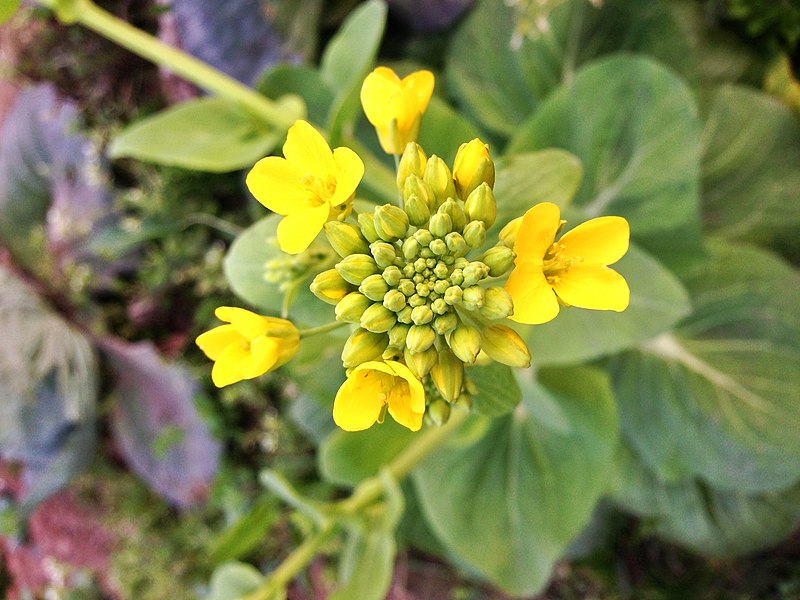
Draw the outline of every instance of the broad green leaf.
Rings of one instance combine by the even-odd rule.
[[[521,391],[511,368],[496,362],[492,362],[488,365],[471,367],[466,370],[466,375],[477,388],[477,393],[472,397],[474,413],[490,416],[498,416],[508,413],[518,405],[521,399]]]
[[[396,545],[393,529],[360,527],[351,529],[341,560],[345,563],[344,584],[329,596],[329,600],[383,600],[390,586],[393,574]]]
[[[480,133],[473,124],[457,112],[437,96],[433,96],[430,102],[421,122],[418,142],[428,156],[435,154],[444,159],[447,164],[452,167],[458,148],[462,144],[480,136]]]
[[[250,510],[213,538],[209,546],[209,557],[213,564],[218,564],[242,558],[262,544],[268,533],[275,524],[279,515],[275,496],[271,495],[259,498],[253,505]]]
[[[211,577],[208,600],[239,600],[248,594],[254,591],[263,583],[264,579],[260,572],[251,565],[238,562],[230,562],[216,568]]]
[[[583,368],[541,370],[538,383],[524,382],[522,402],[512,414],[500,418],[474,417],[412,473],[422,509],[432,529],[447,549],[510,594],[516,596],[533,596],[545,585],[555,562],[590,519],[595,502],[605,490],[613,465],[612,461],[618,435],[616,410],[607,379],[598,370]]]
[[[287,255],[280,250],[277,243],[277,227],[281,217],[273,214],[262,219],[246,229],[231,245],[224,262],[224,272],[235,294],[262,311],[272,314],[280,313],[284,295],[281,283],[290,284],[289,280],[275,283],[268,279],[268,266],[285,268],[287,273],[295,273],[298,291],[289,316],[299,323],[311,326],[333,321],[333,309],[314,296],[307,287],[316,272],[333,267],[333,252],[327,244],[314,243],[306,253],[296,256]]]
[[[250,167],[258,160],[271,152],[285,138],[285,131],[269,127],[224,98],[205,97],[182,103],[152,116],[137,121],[121,132],[111,143],[108,150],[109,156],[113,158],[129,157],[148,162],[203,171],[224,172]],[[279,107],[293,118],[302,118],[306,110],[301,100],[295,96],[287,96],[278,101]]]
[[[658,334],[669,330],[691,310],[688,294],[681,283],[656,260],[635,246],[631,246],[626,256],[611,267],[624,276],[631,290],[630,306],[623,312],[585,310],[580,308],[563,307],[556,319],[548,323],[527,328],[526,339],[531,352],[533,364],[538,366],[554,364],[575,364],[632,347]]]
[[[333,101],[333,93],[317,70],[305,65],[299,65],[280,63],[270,69],[259,82],[257,87],[258,91],[271,98],[279,98],[290,93],[303,98],[307,106],[308,118],[312,123],[324,123],[329,109]]]
[[[685,64],[689,54],[686,38],[662,1],[605,0],[600,10],[591,6],[584,0],[570,0],[550,13],[548,30],[535,37],[515,36],[519,25],[509,4],[488,0],[481,0],[454,36],[447,59],[446,74],[449,91],[458,104],[464,106],[470,116],[489,129],[506,136],[512,136],[518,127],[556,87],[571,80],[578,66],[603,55],[622,51],[646,53],[685,73],[691,72],[691,65]]]
[[[370,0],[353,11],[326,48],[320,63],[320,72],[322,79],[333,92],[335,99],[329,110],[327,121],[331,144],[338,145],[341,141],[342,129],[354,122],[360,109],[359,95],[362,82],[373,65],[383,34],[386,22],[387,8],[385,3],[379,0]]]
[[[0,0],[0,24],[1,24],[8,20],[15,13],[18,8],[20,4],[20,0]]]
[[[642,345],[639,351],[626,353],[612,363],[613,378],[622,417],[623,434],[645,464],[664,482],[677,483],[698,477],[718,488],[744,493],[770,492],[784,489],[800,479],[800,402],[800,278],[792,268],[763,250],[714,243],[710,263],[686,282],[695,310],[673,333],[665,333]]]
[[[728,238],[764,242],[796,239],[800,221],[800,124],[790,109],[775,99],[757,91],[742,87],[729,86],[718,89],[714,96],[705,125],[702,170],[704,222],[714,233]]]
[[[788,536],[800,525],[800,486],[795,486],[781,493],[752,495],[737,490],[721,491],[698,481],[690,481],[674,484],[667,484],[658,480],[635,456],[631,450],[623,447],[620,452],[613,499],[626,509],[639,515],[661,536],[703,555],[721,557],[746,554],[772,546]]]
[[[509,153],[556,146],[574,153],[583,162],[584,178],[574,202],[589,217],[612,214],[625,216],[631,224],[632,239],[671,267],[685,266],[701,254],[701,230],[699,196],[700,123],[690,90],[675,74],[652,60],[640,57],[620,56],[595,62],[578,72],[571,84],[561,88],[551,96],[511,140]]]

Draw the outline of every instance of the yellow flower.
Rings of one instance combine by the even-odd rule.
[[[217,327],[198,336],[196,343],[207,356],[215,362],[212,372],[212,381],[219,388],[242,380],[255,378],[288,362],[298,350],[300,337],[297,328],[288,320],[258,315],[242,308],[230,307],[218,307],[215,312],[216,317],[228,324]]]
[[[387,406],[390,414],[397,422],[413,431],[417,431],[421,428],[425,407],[425,392],[422,384],[404,364],[394,361],[371,361],[360,364],[350,372],[347,379],[337,392],[333,409],[333,417],[336,424],[346,431],[358,431],[366,429],[382,418]]]
[[[630,293],[627,283],[621,275],[607,266],[616,262],[626,253],[629,243],[629,224],[624,218],[612,216],[594,218],[570,230],[556,242],[555,238],[565,222],[561,221],[559,207],[551,203],[540,203],[528,210],[524,216],[517,232],[514,250],[516,254],[515,267],[506,284],[506,290],[512,295],[515,313],[509,318],[520,323],[539,324],[552,320],[559,313],[559,304],[597,310],[624,311],[628,306]]]
[[[361,89],[360,98],[367,118],[376,129],[383,151],[392,154],[402,154],[407,144],[417,138],[421,119],[431,98],[434,86],[434,77],[431,72],[425,70],[414,72],[401,80],[394,71],[386,67],[378,67],[365,78]]]
[[[453,174],[456,189],[461,198],[466,201],[468,195],[482,183],[486,182],[491,189],[494,185],[495,179],[495,171],[494,164],[489,155],[489,145],[476,138],[467,143],[461,144],[454,161]]]
[[[257,200],[270,210],[284,216],[276,231],[281,250],[291,254],[296,254],[305,251],[329,219],[346,219],[352,208],[352,199],[364,173],[364,166],[357,154],[348,148],[340,147],[332,151],[322,135],[308,122],[299,120],[289,129],[283,151],[285,158],[270,156],[258,161],[248,175],[246,181],[248,187]]]

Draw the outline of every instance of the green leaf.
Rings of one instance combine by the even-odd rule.
[[[211,577],[208,600],[237,600],[254,591],[263,583],[264,579],[260,572],[251,565],[238,562],[230,562],[216,568]]]
[[[749,495],[739,491],[720,491],[697,481],[689,481],[677,484],[666,484],[659,481],[629,449],[623,448],[620,453],[613,499],[626,509],[639,515],[661,536],[705,556],[726,557],[751,553],[774,545],[791,534],[800,524],[800,485],[778,494]]]
[[[452,165],[460,145],[482,135],[474,125],[437,96],[433,96],[423,117],[421,122],[418,142],[428,156],[435,154],[445,160],[448,165]]]
[[[279,515],[275,495],[260,497],[248,511],[214,538],[209,545],[209,553],[212,563],[216,565],[242,558],[262,544],[269,531],[275,524]]]
[[[800,188],[800,124],[790,109],[778,101],[757,91],[742,87],[729,86],[718,89],[714,96],[705,125],[702,167],[703,185],[703,212],[706,225],[715,233],[728,238],[761,242],[796,239],[800,220],[800,204],[797,199]]]
[[[583,0],[569,0],[550,14],[548,31],[533,38],[514,35],[519,24],[509,3],[499,3],[494,0],[481,0],[453,37],[446,63],[446,76],[450,93],[476,122],[505,136],[512,136],[518,127],[556,87],[571,80],[577,67],[602,55],[623,51],[645,53],[655,57],[682,72],[691,72],[691,66],[685,63],[690,54],[685,36],[662,1],[642,2],[638,0],[605,0],[601,9],[596,9]]]
[[[289,94],[295,95],[303,98],[307,106],[309,120],[314,123],[324,123],[329,109],[333,101],[333,93],[323,79],[318,70],[305,65],[278,63],[269,70],[258,83],[257,88],[259,92],[273,99]]]
[[[742,493],[772,492],[784,489],[800,479],[800,409],[797,399],[800,395],[800,277],[792,268],[768,253],[752,248],[713,244],[710,263],[686,282],[695,310],[674,333],[666,333],[644,344],[639,351],[626,353],[611,364],[625,438],[660,480],[674,484],[698,477],[716,487]]]
[[[290,317],[297,322],[310,326],[320,325],[334,320],[333,310],[312,294],[308,287],[310,280],[317,272],[333,266],[333,251],[324,243],[313,243],[307,253],[293,257],[282,252],[277,244],[277,227],[281,217],[273,214],[261,219],[241,233],[231,246],[224,260],[224,272],[235,294],[259,309],[275,315],[281,311],[284,293],[279,284],[266,280],[268,263],[285,267],[288,273],[295,273],[298,289],[298,293],[290,311]]]
[[[635,246],[631,246],[626,256],[612,267],[624,276],[631,290],[630,306],[623,312],[597,311],[568,307],[563,307],[556,319],[548,323],[527,328],[525,337],[531,352],[533,364],[539,366],[555,364],[575,364],[632,347],[660,333],[670,330],[679,320],[688,315],[691,309],[688,295],[682,284],[656,260]]]
[[[114,139],[107,150],[111,158],[129,157],[148,162],[210,172],[226,172],[251,166],[258,160],[272,151],[285,136],[285,131],[271,128],[260,122],[229,101],[222,98],[206,97],[185,102],[154,115],[140,120],[129,126]],[[278,101],[281,109],[296,118],[304,116],[305,108],[300,99],[294,96],[287,96]]]
[[[616,410],[606,377],[598,370],[583,368],[542,370],[538,383],[524,382],[522,403],[512,414],[499,418],[473,417],[435,454],[429,457],[413,474],[423,511],[434,532],[449,550],[510,594],[516,596],[534,595],[545,585],[555,562],[590,519],[595,503],[606,488],[618,435]]]
[[[691,93],[683,81],[661,65],[645,58],[622,56],[595,62],[578,72],[571,85],[560,88],[520,130],[510,143],[509,153],[555,146],[566,149],[581,159],[585,171],[582,185],[574,201],[588,217],[611,214],[625,216],[630,223],[633,240],[671,267],[683,267],[701,255],[701,231],[699,194],[700,123]]]
[[[521,392],[511,368],[496,362],[492,362],[488,365],[471,367],[466,371],[467,376],[477,387],[478,392],[472,397],[474,413],[489,416],[499,416],[510,412],[521,401]]]
[[[392,527],[366,527],[360,524],[350,528],[348,538],[343,552],[340,579],[345,583],[329,596],[329,600],[384,600],[391,583],[396,552],[396,544]]]
[[[351,13],[347,20],[325,49],[320,64],[320,72],[322,79],[334,93],[335,99],[329,110],[327,122],[331,145],[340,144],[343,127],[354,124],[360,107],[359,98],[361,84],[373,65],[383,34],[386,22],[387,8],[385,3],[380,0],[370,0]]]
[[[20,4],[20,0],[0,0],[0,24],[4,23],[11,18],[18,8]]]

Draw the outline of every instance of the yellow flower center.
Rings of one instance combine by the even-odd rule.
[[[306,174],[301,178],[301,183],[305,188],[308,191],[319,199],[325,201],[329,200],[334,194],[336,187],[336,178],[332,175],[328,175],[323,178],[312,174]]]
[[[577,256],[569,256],[564,253],[565,245],[554,241],[543,257],[543,272],[548,283],[552,285],[558,283],[560,276],[567,272],[572,265],[582,263],[584,258]]]

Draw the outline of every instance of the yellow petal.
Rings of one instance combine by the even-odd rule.
[[[243,340],[242,335],[231,325],[223,325],[214,328],[202,334],[196,338],[196,343],[208,358],[216,361],[228,345],[235,344],[240,344]]]
[[[608,265],[615,263],[626,253],[629,245],[630,229],[626,219],[616,216],[606,216],[592,219],[579,225],[562,236],[559,242],[564,245],[564,254],[581,257],[588,263],[597,263]]]
[[[289,128],[283,150],[284,155],[289,162],[305,173],[309,173],[322,179],[335,175],[335,165],[330,147],[325,139],[312,125],[305,121],[299,120]]]
[[[626,281],[619,273],[603,265],[595,264],[581,264],[570,267],[567,271],[560,274],[557,281],[553,283],[553,288],[560,298],[566,303],[573,306],[589,309],[621,311],[625,310],[629,303],[630,292]]]
[[[364,80],[360,93],[360,97],[363,108],[368,120],[377,127],[386,127],[392,118],[390,104],[391,98],[400,90],[400,80],[394,71],[386,67],[377,67]]]
[[[536,265],[528,263],[516,267],[512,272],[505,286],[512,298],[515,312],[509,318],[515,322],[530,324],[539,324],[547,322],[556,317],[559,312],[559,305],[555,294],[544,276],[541,265]]]
[[[334,422],[342,429],[348,431],[359,431],[370,428],[378,419],[385,402],[384,391],[386,374],[373,369],[365,368],[369,363],[365,363],[354,369],[338,391],[334,401],[333,414]]]
[[[336,164],[336,188],[334,194],[329,200],[331,205],[337,207],[348,202],[355,192],[364,174],[364,164],[358,155],[350,149],[345,147],[338,147],[333,152],[333,158]]]
[[[300,183],[305,171],[300,170],[297,165],[290,164],[287,160],[279,157],[271,156],[258,161],[247,175],[246,182],[248,188],[257,200],[268,209],[282,215],[287,215],[310,206],[314,196]]]
[[[262,375],[270,370],[277,363],[279,356],[279,342],[273,338],[262,335],[254,339],[250,347],[250,356],[243,366],[243,375],[245,379],[251,379]]]
[[[420,113],[424,113],[428,105],[434,89],[435,81],[434,75],[430,71],[422,70],[410,74],[401,80],[401,87],[411,90],[415,97],[417,110]]]
[[[545,202],[536,205],[527,211],[524,216],[517,232],[514,250],[517,255],[515,263],[521,265],[526,262],[541,265],[543,257],[553,242],[560,223],[560,208],[553,203]]]
[[[388,411],[395,421],[412,431],[417,431],[421,429],[424,415],[424,412],[416,412],[412,410],[412,406],[413,398],[407,393],[397,393],[392,395],[388,407]],[[407,388],[407,384],[402,384]]]
[[[245,363],[249,358],[249,352],[240,344],[230,344],[217,359],[212,369],[212,381],[216,387],[223,387],[245,379],[243,369]]]
[[[224,307],[218,307],[215,311],[215,316],[221,320],[230,323],[247,341],[251,341],[257,337],[265,333],[269,325],[269,321],[267,318],[242,308],[236,307]]]
[[[330,210],[328,204],[322,204],[284,217],[277,229],[277,235],[280,248],[290,254],[297,254],[306,250],[322,229],[323,225],[327,221]]]
[[[426,404],[425,399],[425,393],[424,388],[421,382],[411,371],[407,366],[402,363],[395,361],[386,361],[386,366],[390,367],[393,372],[408,383],[411,396],[410,408],[413,412],[420,413],[424,413]]]

